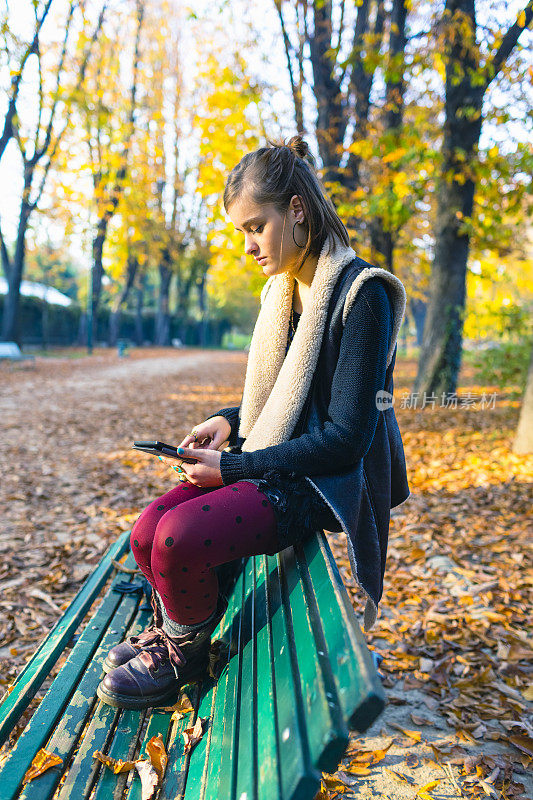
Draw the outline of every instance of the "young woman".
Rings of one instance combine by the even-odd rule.
[[[366,594],[365,629],[373,625],[382,591],[390,510],[409,496],[402,442],[392,406],[392,378],[398,333],[405,307],[405,291],[400,281],[386,270],[367,264],[350,248],[348,234],[318,178],[305,141],[297,135],[286,144],[273,142],[246,155],[229,174],[224,194],[224,207],[235,228],[243,234],[245,254],[253,256],[268,278],[261,293],[261,307],[251,341],[241,406],[221,409],[196,426],[181,442],[180,454],[196,461],[181,462],[180,484],[146,507],[131,530],[131,546],[137,563],[153,588],[154,624],[143,633],[111,649],[104,666],[109,671],[98,687],[98,697],[116,707],[139,708],[172,703],[181,685],[205,674],[211,636],[228,604],[219,589],[216,567],[250,555],[274,554],[319,530],[345,531],[353,572]]]

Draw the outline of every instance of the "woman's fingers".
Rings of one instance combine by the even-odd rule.
[[[195,440],[194,436],[188,435],[177,445],[180,447],[185,447],[211,449],[217,449],[213,447],[213,440],[208,436],[203,437],[199,437]]]

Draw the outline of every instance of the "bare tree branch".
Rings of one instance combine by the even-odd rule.
[[[346,0],[342,0],[341,5],[341,15],[339,25],[337,45],[333,48],[335,53],[335,62],[337,61],[340,48],[342,41],[342,36],[344,29],[344,13],[346,4]]]
[[[39,76],[39,87],[38,91],[39,99],[38,115],[37,116],[34,153],[37,146],[37,137],[41,127],[42,114],[44,105],[43,73],[42,66],[42,60],[40,44],[38,44],[37,49],[38,70]]]
[[[9,284],[11,269],[11,263],[2,232],[1,227],[0,228],[0,245],[1,259],[4,273]]]
[[[40,148],[38,144],[39,130],[36,131],[35,142],[35,149],[32,162],[35,165],[49,149],[52,135],[56,111],[60,93],[61,74],[62,74],[67,51],[68,40],[74,12],[76,5],[76,0],[71,0],[65,26],[65,30],[62,49],[56,73],[56,82],[50,114],[44,141]]]
[[[352,65],[352,72],[350,80],[350,90],[357,78],[354,74],[356,64],[360,59],[359,54],[363,46],[363,35],[367,32],[370,6],[370,0],[364,0],[358,8],[356,22],[355,24],[350,55],[346,60],[346,65],[341,71],[339,81],[342,84],[348,66]]]
[[[282,9],[282,0],[274,0],[275,5],[280,21],[290,81],[295,112],[296,126],[298,133],[303,134],[303,119],[302,100],[301,93],[296,85],[293,71],[291,51],[295,51],[288,36]]]
[[[529,0],[526,6],[518,16],[516,21],[506,32],[497,50],[489,59],[486,63],[484,69],[486,80],[485,91],[494,79],[508,58],[516,44],[520,35],[530,24],[533,18],[533,0]],[[523,13],[524,17],[524,25],[519,25],[518,20]]]
[[[84,84],[86,72],[91,52],[100,32],[104,19],[107,8],[107,3],[105,3],[102,8],[93,33],[87,45],[84,55],[82,63],[79,70],[78,77],[74,90],[74,96],[78,93]],[[49,153],[48,159],[43,171],[41,181],[34,200],[29,204],[32,211],[36,208],[41,198],[44,188],[49,170],[54,160],[61,141],[70,123],[70,113],[67,113],[65,121],[61,130],[57,135],[54,143]],[[49,140],[47,151],[50,146]]]
[[[22,57],[18,68],[12,78],[11,85],[11,92],[5,117],[3,131],[0,137],[0,159],[1,159],[7,145],[13,134],[13,122],[16,115],[16,105],[18,98],[23,71],[26,63],[29,56],[37,52],[39,37],[40,32],[50,9],[53,0],[47,0],[41,16],[37,21],[33,39],[26,49]]]
[[[122,163],[117,173],[116,179],[111,193],[110,202],[106,204],[104,215],[106,222],[113,216],[119,201],[123,188],[123,184],[127,169],[128,158],[134,131],[135,121],[136,99],[138,84],[138,78],[140,59],[140,43],[141,33],[144,15],[144,9],[143,0],[138,0],[137,5],[137,27],[134,52],[133,71],[132,85],[130,95],[130,112],[128,122],[128,132],[126,136],[122,157]]]

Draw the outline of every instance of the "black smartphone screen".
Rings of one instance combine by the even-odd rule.
[[[186,463],[196,463],[197,460],[192,458],[186,458],[177,454],[177,447],[160,441],[146,441],[134,441],[133,448],[155,455],[164,455],[182,460]]]

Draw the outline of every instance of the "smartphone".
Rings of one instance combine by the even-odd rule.
[[[178,454],[176,446],[157,441],[134,441],[133,449],[159,456],[165,456],[182,460],[183,462],[192,464],[197,463],[197,459],[191,458],[187,458]]]

